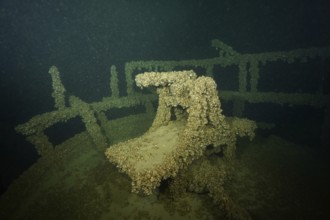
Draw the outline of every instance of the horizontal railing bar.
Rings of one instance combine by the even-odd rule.
[[[79,108],[68,107],[63,109],[45,113],[34,116],[30,120],[23,124],[16,126],[16,131],[25,135],[30,135],[38,133],[43,131],[49,127],[59,122],[65,122],[70,119],[80,115]],[[90,106],[95,112],[106,111],[113,108],[119,108],[135,106],[137,105],[146,103],[147,101],[151,101],[156,100],[157,96],[153,94],[141,95],[143,94],[137,94],[135,95],[117,98],[113,98],[109,97],[103,98],[103,100],[99,102],[89,103]]]
[[[220,91],[219,94],[221,100],[228,101],[238,99],[252,103],[269,103],[282,104],[303,105],[307,105],[315,107],[321,107],[325,106],[329,103],[330,99],[330,95],[309,94],[307,93],[293,93],[271,92],[248,92],[226,91]]]

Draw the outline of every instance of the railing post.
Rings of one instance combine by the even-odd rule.
[[[48,140],[48,136],[46,136],[43,132],[39,132],[39,133],[31,135],[26,138],[27,140],[28,141],[35,146],[35,148],[40,156],[43,157],[49,155],[54,152],[54,147],[50,141]]]
[[[118,78],[118,74],[116,68],[115,64],[114,66],[113,64],[110,69],[110,81],[111,97],[113,98],[117,98],[119,97]]]
[[[102,133],[101,129],[97,122],[97,118],[95,117],[94,112],[91,108],[89,104],[84,102],[77,97],[71,96],[69,100],[71,105],[72,105],[72,108],[76,108],[79,109],[79,114],[82,118],[82,120],[85,125],[87,131],[91,137],[96,146],[96,148],[102,152],[104,151],[104,150],[107,146],[107,142],[105,137]]]
[[[54,98],[55,104],[55,108],[60,110],[65,108],[65,91],[66,91],[62,83],[60,78],[60,74],[56,66],[51,66],[49,70],[49,74],[51,75],[52,81],[52,85],[53,89],[52,96]]]
[[[246,59],[242,59],[239,63],[238,84],[239,82],[239,92],[242,93],[246,92],[247,88],[247,63],[248,63]],[[241,117],[243,114],[245,106],[245,101],[239,98],[235,98],[233,101],[233,115],[239,117]]]
[[[134,91],[133,92],[133,87],[134,81],[132,76],[133,70],[133,69],[130,63],[125,63],[125,68],[124,72],[125,71],[127,90],[127,96],[133,95]]]
[[[249,71],[250,75],[250,84],[251,92],[256,92],[258,91],[257,86],[258,86],[259,72],[259,62],[256,60],[251,60],[250,63]]]

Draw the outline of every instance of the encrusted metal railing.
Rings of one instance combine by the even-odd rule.
[[[111,77],[110,84],[112,95],[104,98],[100,102],[87,103],[74,96],[70,96],[68,99],[68,105],[66,104],[65,89],[61,81],[59,72],[56,66],[52,66],[49,70],[52,80],[53,93],[52,93],[55,103],[55,110],[53,111],[34,116],[27,122],[16,127],[16,131],[27,136],[27,140],[35,146],[39,154],[43,156],[50,154],[55,148],[48,138],[44,131],[56,123],[65,122],[78,116],[80,117],[85,125],[86,130],[89,134],[98,149],[103,151],[108,146],[107,141],[101,131],[100,125],[98,124],[96,115],[111,109],[112,108],[119,108],[130,107],[138,105],[144,105],[146,108],[146,112],[153,112],[153,107],[151,102],[155,100],[156,96],[152,94],[147,95],[135,94],[128,96],[119,97],[118,81],[116,68],[112,65],[111,70]]]
[[[96,147],[103,151],[108,144],[106,138],[102,133],[96,115],[114,108],[132,107],[138,105],[144,105],[147,112],[154,112],[152,102],[158,98],[153,94],[142,94],[135,88],[134,81],[134,76],[138,73],[149,71],[166,71],[194,69],[202,70],[204,74],[212,77],[218,74],[213,68],[217,65],[223,67],[234,66],[238,66],[238,90],[226,91],[220,90],[220,98],[226,101],[233,101],[233,114],[240,117],[244,112],[246,102],[253,103],[268,103],[302,105],[307,105],[319,108],[325,107],[325,123],[324,127],[330,127],[330,114],[329,105],[330,95],[323,93],[323,87],[314,93],[259,92],[258,85],[260,74],[260,67],[264,66],[271,62],[280,61],[288,63],[299,62],[308,62],[315,59],[328,59],[330,56],[330,47],[319,48],[299,49],[290,51],[249,54],[241,54],[237,52],[231,47],[218,40],[213,40],[212,44],[219,52],[219,56],[214,58],[206,59],[174,61],[133,61],[125,63],[126,96],[119,96],[118,79],[118,74],[115,66],[111,66],[110,71],[111,78],[110,82],[111,96],[105,97],[100,102],[87,103],[75,96],[65,97],[65,88],[61,81],[58,69],[54,65],[50,68],[49,72],[52,78],[53,96],[55,104],[55,110],[34,116],[27,122],[16,127],[17,131],[27,136],[27,140],[34,144],[39,154],[44,156],[52,153],[55,148],[48,138],[44,131],[56,123],[65,122],[70,119],[79,116],[85,125],[86,130],[94,142]]]

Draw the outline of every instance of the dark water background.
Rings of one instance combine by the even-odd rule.
[[[55,65],[60,69],[62,81],[69,93],[77,96],[88,102],[96,101],[109,94],[108,82],[109,78],[109,69],[112,64],[117,65],[119,72],[123,74],[123,65],[126,61],[137,60],[169,60],[192,59],[215,57],[217,53],[210,45],[211,40],[217,38],[228,44],[240,53],[250,53],[285,50],[300,48],[330,46],[330,3],[326,0],[279,0],[275,1],[253,0],[248,1],[238,0],[138,0],[32,0],[28,1],[18,0],[0,0],[0,59],[1,129],[0,172],[2,191],[25,169],[38,158],[33,146],[24,141],[24,137],[15,133],[14,128],[17,124],[23,123],[33,116],[53,109],[53,100],[51,96],[51,82],[48,70],[51,65]],[[318,121],[322,121],[320,113],[313,109],[292,109],[285,115],[279,106],[267,106],[262,118],[273,116],[275,121],[298,121],[305,120],[305,114],[314,115]],[[256,111],[257,107],[247,106],[247,114],[252,116],[261,114]],[[314,91],[317,85],[304,88],[295,88],[295,92]],[[262,89],[273,91],[282,89],[270,85]],[[281,77],[275,78],[279,82],[275,85],[285,85],[286,81],[281,82]],[[286,70],[279,70],[274,68],[270,71],[282,73]],[[308,82],[308,77],[299,80]],[[290,80],[298,80],[293,76]]]

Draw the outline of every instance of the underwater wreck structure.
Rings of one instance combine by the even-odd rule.
[[[221,73],[215,73],[214,69],[217,65],[225,68],[230,66],[234,66],[238,67],[237,77],[238,89],[229,91],[225,90],[221,90],[220,99],[224,101],[231,101],[233,104],[233,116],[243,116],[246,103],[266,103],[300,105],[306,105],[318,108],[325,108],[325,113],[329,113],[329,94],[324,93],[324,85],[321,83],[325,76],[320,76],[320,85],[319,90],[313,93],[264,92],[258,90],[258,83],[261,73],[259,68],[273,62],[280,61],[290,64],[294,62],[299,62],[303,63],[309,60],[319,59],[324,60],[330,57],[330,48],[313,48],[279,52],[271,52],[252,54],[241,54],[235,51],[233,48],[219,40],[213,40],[211,45],[219,51],[219,56],[214,58],[194,60],[170,61],[133,61],[125,63],[126,96],[119,96],[118,79],[118,74],[115,66],[111,66],[110,71],[110,82],[111,96],[105,97],[102,101],[91,103],[86,103],[74,96],[69,97],[65,97],[65,88],[61,81],[58,69],[54,66],[50,68],[49,72],[52,78],[53,93],[52,93],[55,103],[55,110],[38,115],[32,118],[27,122],[16,127],[16,131],[26,136],[29,141],[35,145],[40,155],[42,156],[53,150],[54,146],[49,142],[43,131],[48,128],[57,123],[64,122],[79,115],[85,123],[86,129],[96,143],[98,148],[104,148],[107,146],[105,137],[101,134],[99,126],[93,113],[101,113],[113,108],[119,108],[130,107],[142,104],[145,105],[146,112],[154,113],[152,103],[158,98],[153,94],[140,94],[134,85],[134,75],[146,71],[167,72],[176,69],[201,69],[206,76],[215,77],[216,74],[221,75]],[[330,114],[325,114],[325,127],[329,126]],[[69,99],[67,104],[65,99]]]
[[[321,73],[318,78],[320,83],[316,91],[308,93],[289,92],[261,91],[259,85],[260,79],[263,75],[262,68],[272,63],[279,62],[286,64],[311,62],[315,60],[327,60],[330,56],[330,47],[318,48],[300,49],[289,51],[248,54],[241,54],[228,45],[218,40],[213,40],[212,45],[219,52],[219,56],[207,59],[172,61],[133,61],[125,63],[125,71],[126,91],[124,96],[120,94],[118,75],[115,65],[110,67],[110,95],[99,101],[88,103],[75,96],[67,97],[65,88],[61,81],[59,70],[53,65],[49,70],[52,81],[54,104],[54,111],[48,112],[34,116],[27,122],[16,127],[16,131],[26,136],[27,140],[33,144],[40,156],[39,160],[18,178],[1,199],[1,204],[5,204],[14,194],[24,197],[26,190],[30,187],[46,172],[48,168],[56,164],[75,147],[80,146],[55,145],[50,141],[45,131],[57,124],[65,125],[69,120],[78,117],[83,123],[85,127],[84,135],[88,136],[96,150],[106,155],[111,162],[115,164],[132,179],[132,191],[150,194],[165,178],[174,177],[172,190],[174,194],[181,190],[183,186],[195,192],[200,192],[207,188],[212,198],[226,209],[233,216],[237,218],[246,219],[247,214],[233,204],[223,190],[223,186],[228,170],[222,165],[234,158],[236,135],[253,137],[255,126],[253,121],[237,118],[243,116],[247,104],[271,103],[275,104],[304,105],[323,110],[324,114],[323,133],[321,137],[323,143],[330,143],[327,133],[330,129],[330,98],[329,91],[325,91],[324,78],[329,77]],[[112,133],[116,132],[115,127],[124,122],[119,119],[109,120],[105,113],[112,109],[132,108],[136,106],[144,106],[143,117],[154,118],[150,129],[142,136],[123,142],[112,144]],[[212,77],[220,79],[226,68],[234,67],[236,89],[228,90],[220,88],[219,95]],[[222,102],[231,102],[233,115],[238,117],[225,117],[222,113],[219,98]],[[223,153],[223,157],[212,165],[204,156],[214,153]],[[138,87],[147,87],[152,86],[157,88],[159,97],[153,93],[142,93]],[[187,170],[195,174],[188,180],[176,175]],[[154,103],[159,100],[156,112]],[[213,183],[217,183],[218,188],[214,187]],[[136,119],[130,118],[132,124]],[[150,160],[151,156],[158,160]],[[14,210],[14,206],[7,209]],[[165,141],[168,146],[163,146]]]

